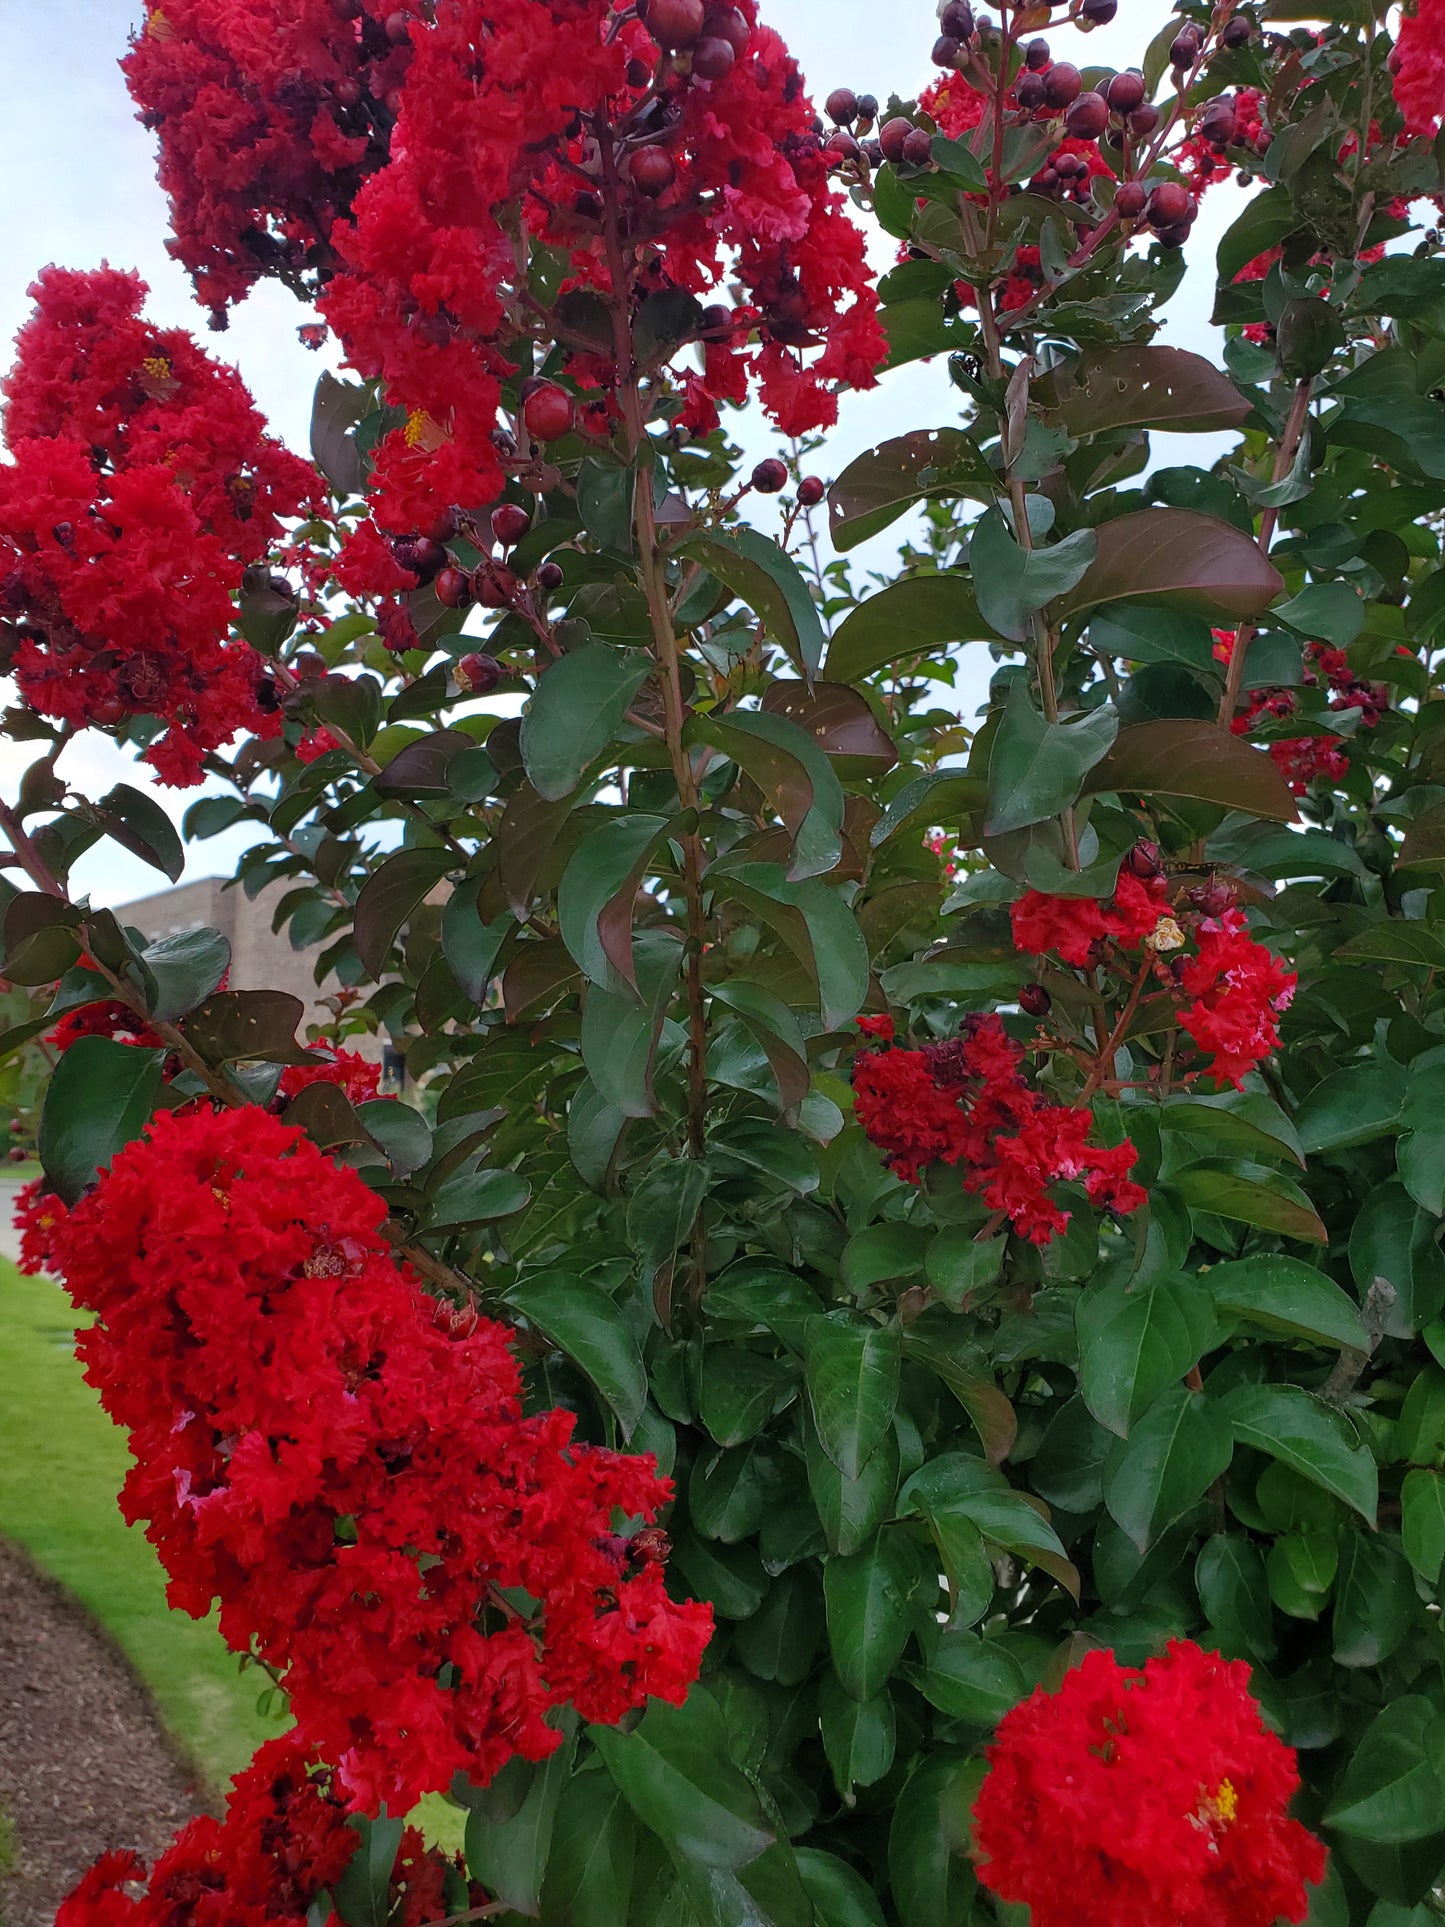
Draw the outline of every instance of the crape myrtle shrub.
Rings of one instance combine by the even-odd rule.
[[[173,248],[217,328],[261,279],[283,281],[344,369],[319,381],[309,463],[271,439],[237,376],[182,332],[152,326],[139,281],[113,269],[46,270],[9,379],[0,483],[0,641],[32,767],[4,807],[5,1093],[45,1166],[23,1209],[27,1256],[85,1310],[84,1368],[132,1447],[122,1507],[152,1538],[180,1608],[209,1611],[294,1721],[152,1867],[110,1854],[62,1907],[61,1927],[345,1927],[505,1917],[584,1927],[1264,1926],[1426,1923],[1445,1893],[1445,1254],[1445,694],[1445,264],[1438,258],[1445,12],[1188,4],[1122,73],[1089,67],[1087,34],[1115,0],[918,20],[919,99],[880,103],[842,70],[821,114],[753,0],[164,0],[123,63],[172,205]],[[62,752],[85,729],[107,732],[178,788],[208,782],[186,837],[255,826],[238,878],[336,985],[318,1025],[286,994],[227,988],[228,945],[206,929],[152,943],[70,891],[75,859],[108,838],[177,877],[182,842],[144,791],[76,794]],[[1234,178],[1250,189],[1217,252],[1223,367],[1153,341],[1203,198]],[[931,358],[936,415],[824,480],[839,393]],[[400,1817],[438,1792],[467,1809],[465,1855],[445,1856]],[[753,400],[778,427],[780,454],[740,468],[725,414]],[[914,511],[896,574],[862,581],[847,552]],[[1208,435],[1199,465],[1151,463],[1150,431]],[[382,1096],[362,1036],[405,1056],[405,1095]],[[964,665],[986,707],[949,700]]]

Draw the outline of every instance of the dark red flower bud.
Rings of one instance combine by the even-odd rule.
[[[1121,115],[1130,115],[1142,105],[1145,97],[1145,85],[1142,75],[1131,70],[1115,75],[1107,85],[1106,98],[1110,109]]]
[[[962,43],[970,39],[974,30],[974,20],[972,9],[967,0],[950,0],[940,19],[940,28],[943,33]]]
[[[826,486],[822,479],[814,476],[805,478],[800,482],[797,494],[799,503],[805,507],[813,507],[818,505],[824,500],[826,493]]]
[[[474,653],[466,656],[457,663],[454,674],[458,683],[476,695],[490,694],[498,685],[502,678],[501,665],[492,657],[482,653]]]
[[[1031,983],[1021,987],[1018,998],[1020,1007],[1026,1014],[1041,1019],[1048,1014],[1052,1006],[1052,996],[1041,984]]]
[[[412,14],[399,10],[388,15],[384,23],[384,29],[387,40],[394,45],[406,44],[410,39],[414,20]]]
[[[879,142],[886,160],[896,164],[903,160],[906,141],[914,130],[911,122],[902,116],[897,116],[885,123],[880,131]]]
[[[511,607],[519,597],[520,585],[512,571],[496,563],[488,563],[476,571],[472,580],[473,594],[482,607],[498,609]]]
[[[1155,187],[1149,195],[1147,204],[1148,218],[1155,231],[1176,226],[1190,219],[1190,195],[1182,183],[1166,182]]]
[[[1086,140],[1095,140],[1106,131],[1109,120],[1109,108],[1103,96],[1095,92],[1083,92],[1069,107],[1065,116],[1065,124],[1070,137]]]
[[[433,586],[437,598],[446,608],[459,609],[468,606],[472,600],[471,578],[465,570],[455,566],[447,566],[438,573]]]
[[[700,338],[705,341],[724,342],[731,339],[736,324],[734,310],[724,304],[714,303],[703,308],[699,332]]]
[[[785,463],[777,458],[767,458],[758,463],[752,473],[751,482],[753,489],[760,493],[773,494],[780,492],[788,482],[788,471]]]
[[[433,542],[443,545],[455,539],[460,530],[460,518],[455,508],[446,508],[425,531],[426,536]]]
[[[912,128],[903,144],[903,158],[906,163],[915,166],[925,166],[931,162],[933,137],[925,128]]]
[[[1227,48],[1235,49],[1247,44],[1253,34],[1253,23],[1246,15],[1237,13],[1227,22],[1220,36],[1222,45]]]
[[[1015,89],[1015,96],[1021,110],[1032,113],[1043,107],[1045,103],[1045,89],[1043,77],[1039,73],[1025,72],[1018,79]]]
[[[740,56],[746,53],[751,43],[752,30],[742,12],[735,5],[721,8],[710,8],[704,22],[702,38],[725,38],[732,46],[736,55]]]
[[[692,72],[695,77],[708,81],[724,80],[736,64],[737,54],[731,41],[721,36],[713,36],[699,40],[694,49],[692,59]]]
[[[659,46],[670,52],[693,46],[702,35],[706,13],[704,0],[639,0],[638,11],[649,33]]]
[[[1122,219],[1135,220],[1143,213],[1147,198],[1146,191],[1140,183],[1133,181],[1127,181],[1120,184],[1115,196],[1115,208]]]
[[[633,152],[628,165],[629,178],[639,192],[650,197],[659,197],[671,187],[676,177],[676,168],[671,154],[662,146],[650,145]]]
[[[941,35],[934,43],[931,56],[933,63],[939,67],[950,68],[955,66],[960,50],[960,43],[949,35]]]
[[[570,432],[573,425],[573,401],[568,392],[556,383],[542,381],[527,397],[523,406],[523,420],[528,433],[540,442],[547,443],[559,440]]]
[[[538,586],[544,593],[552,593],[562,586],[565,578],[563,568],[554,561],[546,561],[537,569],[535,579]]]
[[[837,126],[850,126],[857,120],[859,113],[859,101],[855,93],[849,88],[841,87],[830,93],[825,103],[825,112]]]
[[[525,509],[513,503],[503,503],[494,510],[491,519],[491,527],[494,538],[504,547],[515,546],[531,529],[531,518]]]
[[[1028,71],[1038,73],[1048,68],[1051,63],[1051,51],[1048,41],[1040,37],[1035,37],[1029,41],[1025,50],[1025,63]]]
[[[1162,873],[1163,867],[1158,846],[1148,839],[1141,839],[1128,852],[1125,859],[1125,866],[1132,875],[1143,881],[1153,880]]]
[[[1045,97],[1049,105],[1061,110],[1077,99],[1082,90],[1082,77],[1077,67],[1067,62],[1056,62],[1044,76]]]
[[[1129,116],[1129,127],[1132,134],[1139,139],[1145,139],[1156,131],[1160,118],[1159,110],[1151,103],[1146,103]]]
[[[1105,25],[1113,20],[1117,12],[1118,0],[1083,0],[1080,10],[1082,17],[1094,25]]]
[[[1202,44],[1198,29],[1191,25],[1184,28],[1171,43],[1170,52],[1171,65],[1176,68],[1186,68],[1192,66],[1198,57]]]

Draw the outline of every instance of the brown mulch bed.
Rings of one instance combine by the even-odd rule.
[[[0,1807],[13,1821],[18,1857],[9,1878],[0,1880],[0,1927],[52,1927],[56,1907],[89,1864],[107,1849],[130,1846],[150,1858],[167,1844],[175,1830],[206,1803],[206,1791],[164,1731],[148,1693],[118,1648],[65,1591],[35,1569],[17,1548],[0,1539]]]

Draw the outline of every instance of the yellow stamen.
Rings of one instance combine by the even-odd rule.
[[[416,408],[409,413],[403,432],[405,442],[410,447],[414,448],[436,436],[438,432],[435,424],[425,409]]]
[[[143,372],[151,379],[161,381],[169,379],[173,369],[169,359],[161,355],[145,357],[141,365]]]
[[[1220,1784],[1214,1795],[1212,1804],[1220,1822],[1225,1825],[1232,1823],[1237,1816],[1239,1802],[1236,1788],[1229,1779],[1225,1778]]]

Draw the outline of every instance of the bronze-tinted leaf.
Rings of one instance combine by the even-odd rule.
[[[457,861],[450,850],[424,847],[398,851],[383,862],[364,885],[355,905],[353,936],[356,950],[371,976],[379,981],[385,972],[395,938],[414,912]]]
[[[975,480],[983,480],[984,463],[961,429],[919,430],[890,440],[852,461],[829,490],[830,528],[834,547],[844,552],[885,528],[917,501],[932,493],[974,493],[968,485],[971,470]]]
[[[509,1023],[552,1002],[563,989],[581,981],[581,971],[559,938],[523,944],[515,953],[503,976],[502,983],[503,1006]]]
[[[850,780],[885,775],[898,761],[896,748],[877,720],[866,698],[854,689],[836,682],[818,682],[810,692],[803,682],[779,681],[772,683],[763,699],[762,710],[785,716],[810,733],[836,766],[840,777]]]
[[[190,1044],[213,1066],[248,1060],[285,1064],[312,1064],[320,1061],[297,1042],[295,1033],[306,1012],[301,998],[276,990],[217,993],[191,1013],[181,1027]]]
[[[520,921],[526,917],[540,875],[574,806],[574,796],[555,801],[543,799],[527,781],[509,799],[496,835],[498,875],[508,903]]]
[[[283,1117],[285,1123],[302,1129],[323,1150],[342,1145],[366,1144],[372,1141],[345,1094],[335,1085],[319,1082],[305,1087],[286,1107]]]
[[[1085,787],[1090,792],[1110,791],[1194,798],[1281,822],[1297,821],[1297,809],[1289,787],[1269,756],[1213,723],[1194,719],[1156,721],[1122,728],[1108,754],[1089,772]]]
[[[446,774],[449,764],[457,755],[477,748],[474,739],[457,730],[438,730],[408,743],[392,758],[373,782],[379,795],[411,798],[447,794]]]
[[[1078,360],[1064,365],[1034,384],[1033,397],[1042,404],[1048,425],[1064,427],[1074,438],[1126,427],[1153,427],[1178,432],[1222,431],[1241,426],[1251,409],[1227,375],[1199,354],[1167,346],[1132,345],[1085,352]]]
[[[1242,531],[1219,518],[1191,510],[1155,508],[1124,515],[1099,526],[1097,558],[1074,588],[1059,597],[1049,610],[1055,621],[1101,604],[1138,600],[1190,607],[1225,620],[1259,615],[1283,590],[1284,581],[1253,540]]]

